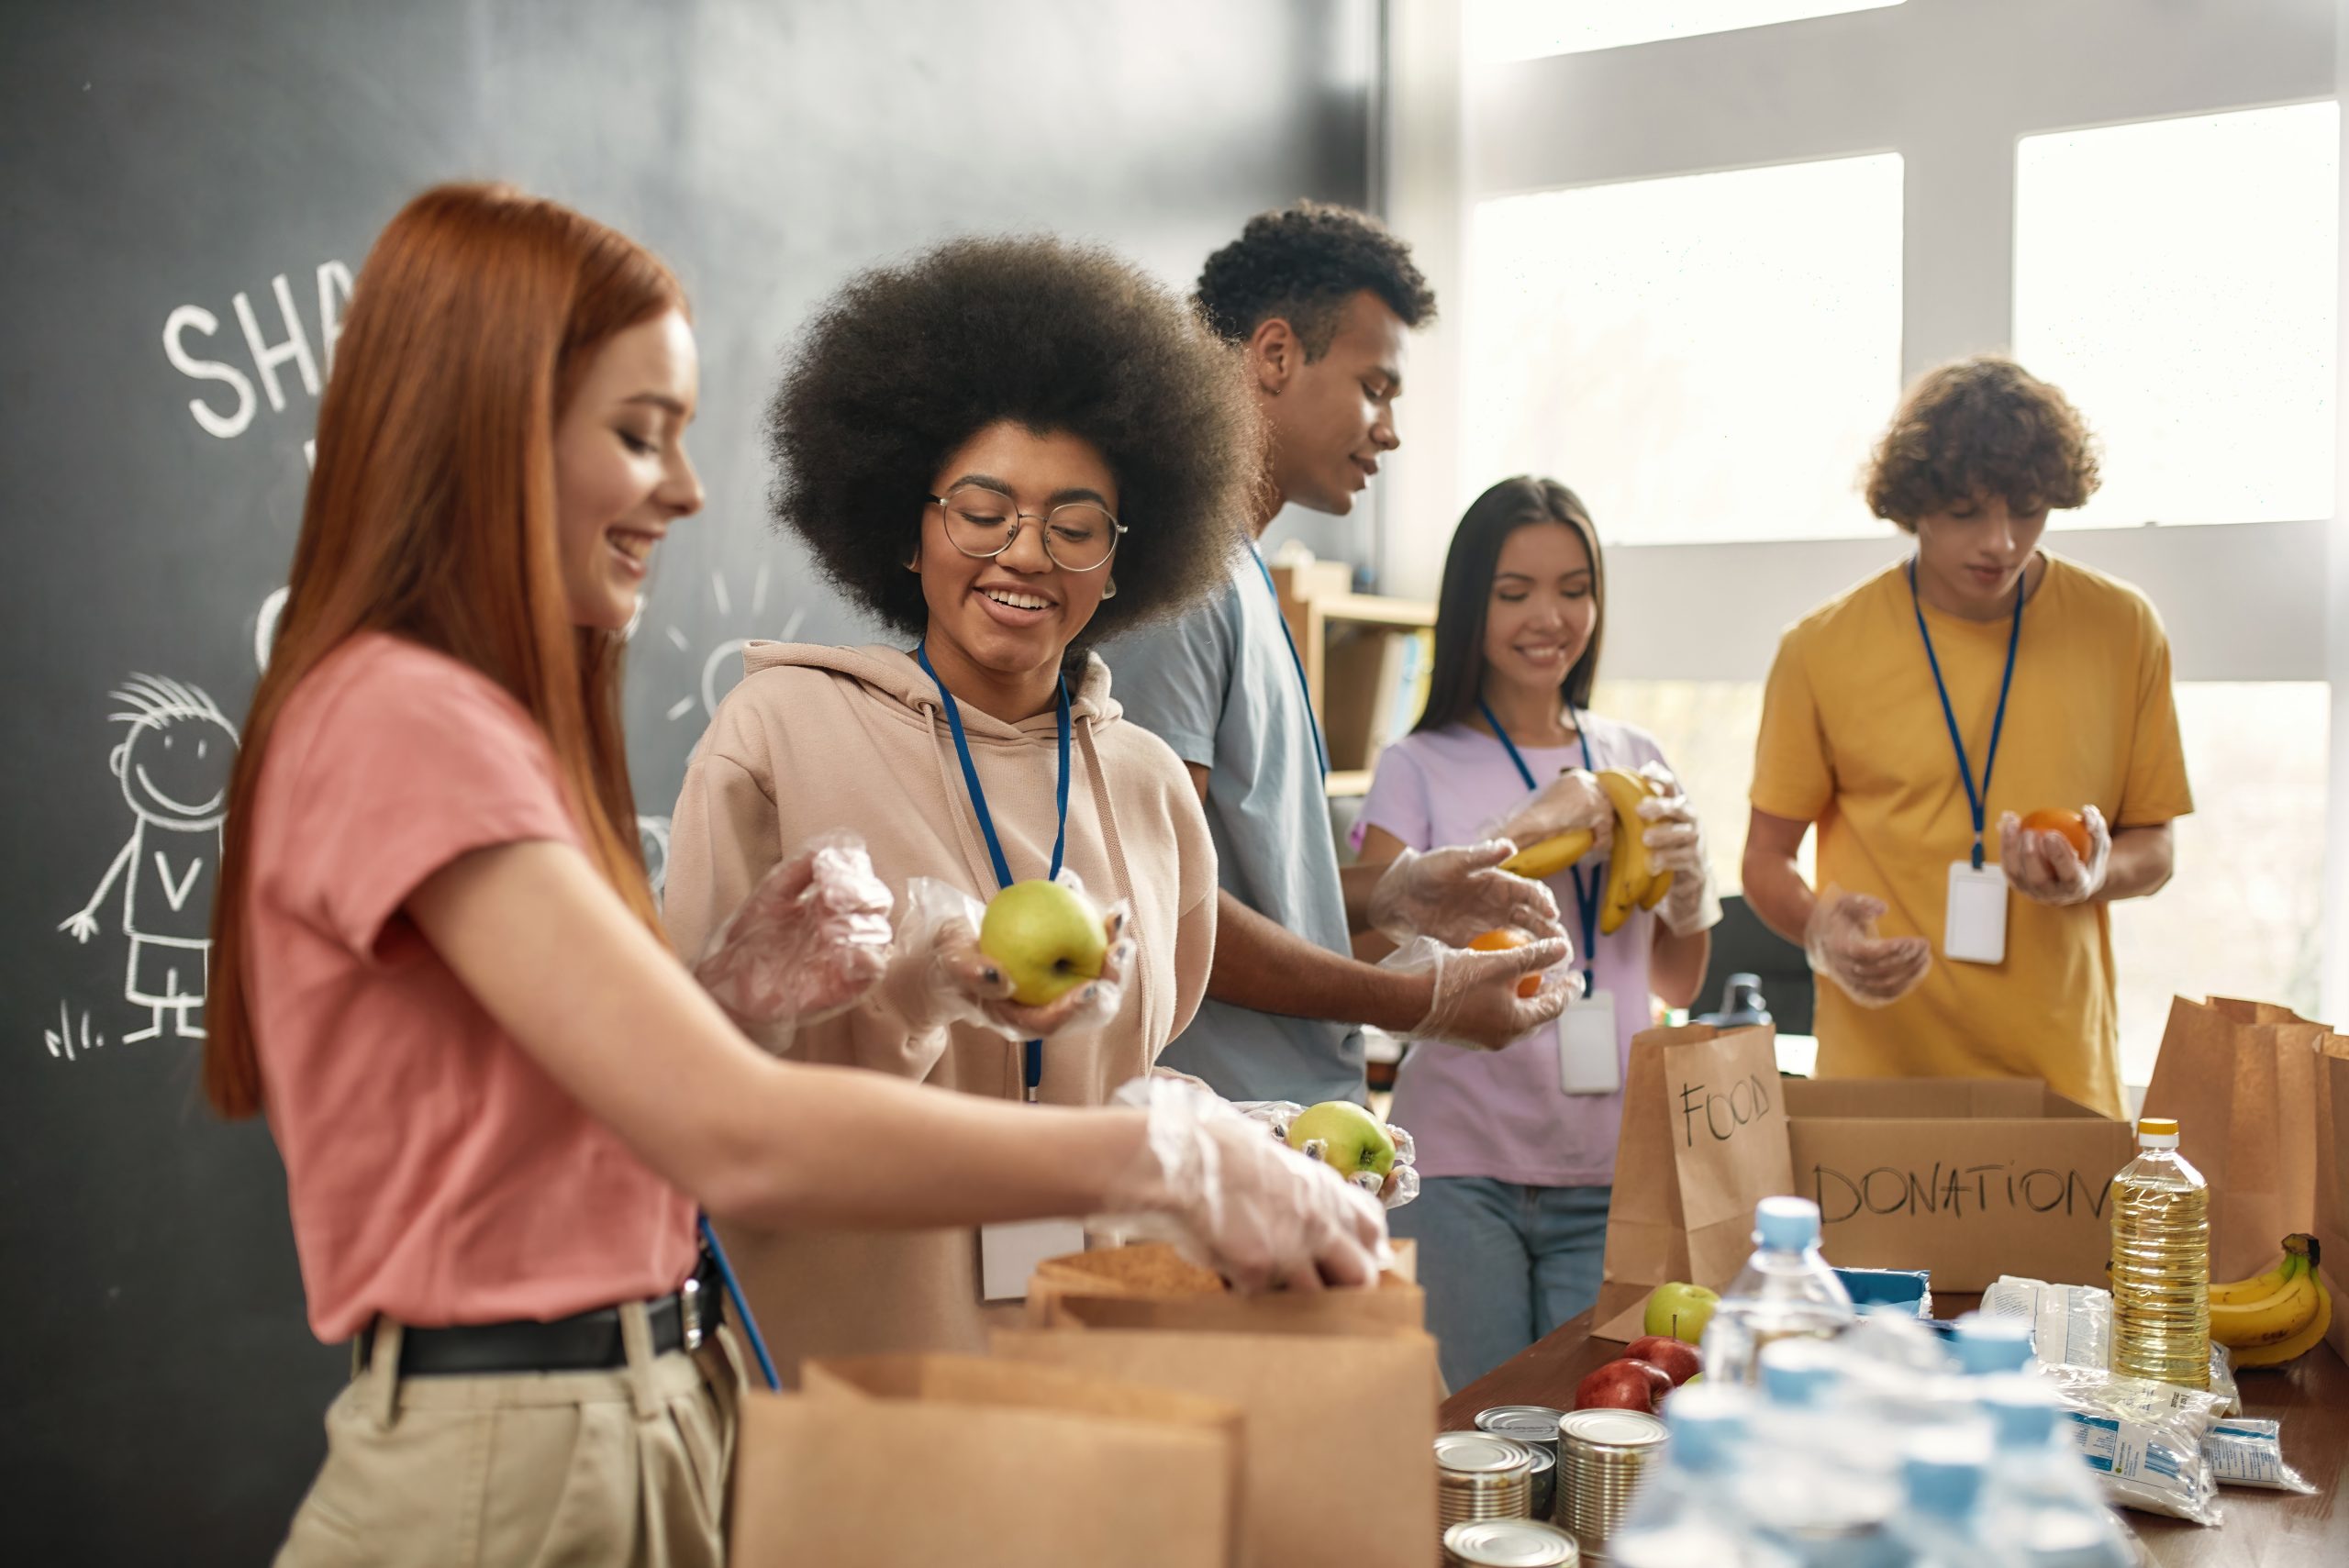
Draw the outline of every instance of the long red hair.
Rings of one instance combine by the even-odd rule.
[[[557,204],[500,185],[446,184],[413,199],[380,236],[358,279],[317,419],[316,459],[274,651],[254,695],[230,789],[213,923],[204,1088],[222,1116],[246,1118],[262,1108],[262,1087],[247,996],[251,813],[274,722],[303,678],[352,635],[390,632],[455,657],[505,686],[543,728],[581,828],[604,874],[642,919],[658,926],[639,840],[620,719],[621,638],[573,623],[557,554],[553,428],[598,345],[629,327],[686,304],[677,280],[661,261],[625,236]]]

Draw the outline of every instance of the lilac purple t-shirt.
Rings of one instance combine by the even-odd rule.
[[[1566,1095],[1561,1090],[1556,1025],[1552,1023],[1493,1053],[1425,1041],[1410,1046],[1399,1073],[1390,1118],[1413,1133],[1422,1175],[1478,1176],[1542,1186],[1606,1185],[1612,1178],[1621,1107],[1621,1095]],[[1461,725],[1406,737],[1381,751],[1355,831],[1376,826],[1414,849],[1473,841],[1530,794],[1499,740],[1478,729]],[[1614,935],[1596,938],[1595,988],[1614,996],[1619,1059],[1627,1061],[1631,1040],[1648,1025],[1652,1005],[1649,979],[1656,916],[1637,909]],[[1634,727],[1586,714],[1581,716],[1595,768],[1638,768],[1663,756],[1653,738]],[[1581,746],[1521,749],[1527,766],[1539,781],[1584,763]],[[1581,964],[1586,955],[1572,873],[1549,879]]]

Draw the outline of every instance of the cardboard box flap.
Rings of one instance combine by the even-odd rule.
[[[2071,1106],[2036,1079],[1855,1078],[1787,1080],[1784,1087],[1788,1116],[1797,1118],[2038,1118],[2054,1114],[2053,1106]],[[2073,1110],[2088,1115],[2084,1107],[2072,1106]]]

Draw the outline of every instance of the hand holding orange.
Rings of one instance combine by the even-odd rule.
[[[1531,939],[1522,933],[1506,929],[1486,931],[1474,939],[1469,945],[1472,951],[1488,952],[1511,951],[1527,945]],[[1517,995],[1521,998],[1531,998],[1539,993],[1541,985],[1540,975],[1529,974],[1518,981]]]
[[[2055,808],[2043,808],[2030,813],[2021,819],[2021,827],[2023,831],[2053,833],[2064,839],[2083,864],[2088,862],[2092,851],[2091,838],[2084,817],[2076,811]]]

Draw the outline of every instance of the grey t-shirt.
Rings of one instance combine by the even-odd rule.
[[[1224,590],[1178,620],[1136,632],[1104,650],[1126,717],[1161,737],[1183,761],[1211,769],[1206,807],[1223,888],[1264,916],[1335,953],[1350,953],[1350,938],[1311,716],[1276,603],[1255,561],[1242,552]],[[1270,1015],[1209,999],[1162,1055],[1163,1064],[1199,1077],[1230,1099],[1364,1100],[1364,1047],[1359,1032],[1347,1024]]]

